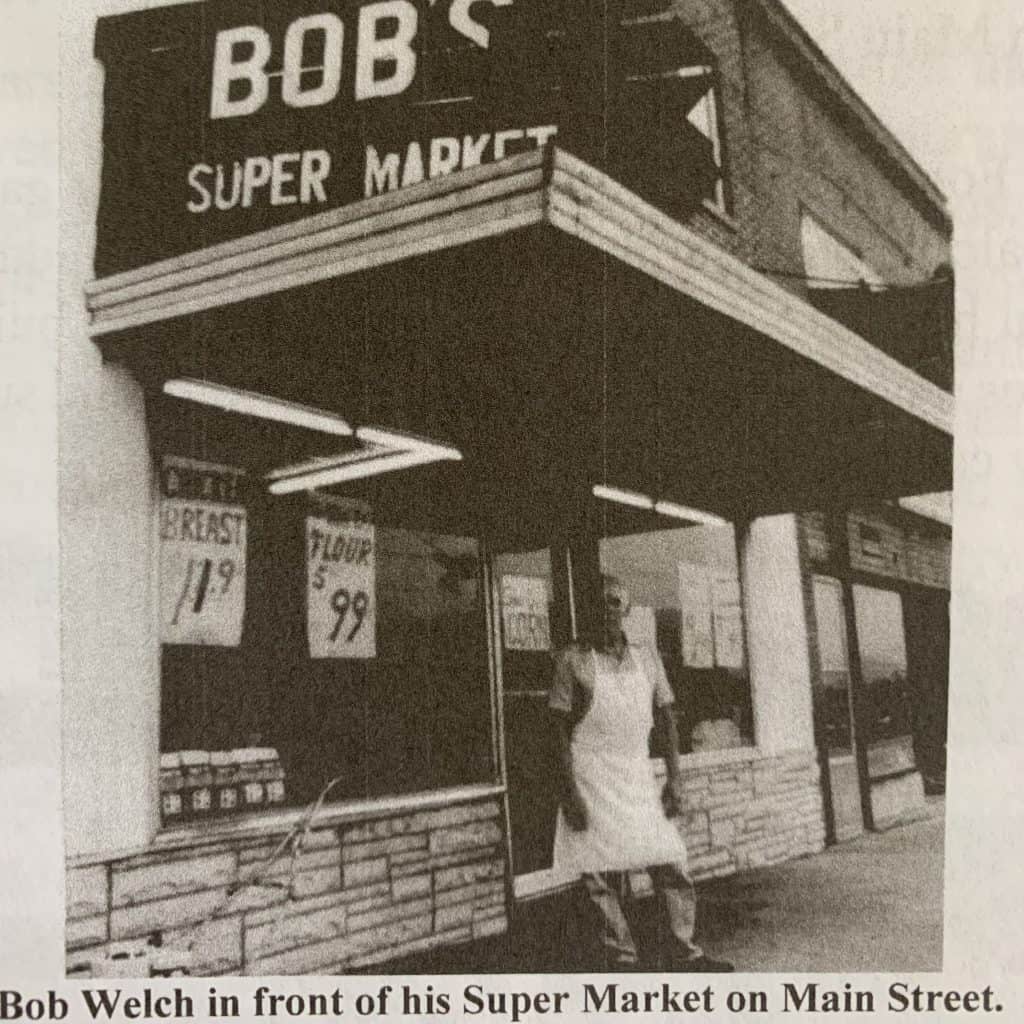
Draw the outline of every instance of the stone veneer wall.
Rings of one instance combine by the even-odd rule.
[[[296,862],[291,896],[286,888],[293,866],[287,852],[276,863],[265,884],[231,890],[269,856],[285,833],[219,841],[69,865],[67,883],[67,970],[72,977],[104,972],[101,960],[122,940],[141,940],[159,931],[167,947],[193,947],[192,973],[270,975],[342,972],[446,945],[463,944],[507,931],[507,873],[501,805],[492,797],[461,804],[315,828],[308,835]],[[825,834],[818,765],[813,750],[765,758],[752,748],[687,756],[682,767],[688,807],[682,821],[692,874],[698,881],[773,864],[823,850]]]
[[[717,752],[694,756],[706,763],[686,764],[683,773],[687,802],[683,823],[691,873],[697,881],[774,864],[823,850],[825,841],[824,813],[815,751],[800,751],[765,758],[754,749]]]
[[[121,940],[144,939],[158,930],[166,947],[192,946],[194,975],[244,974],[263,975],[339,972],[443,945],[461,943],[507,931],[505,839],[501,804],[492,797],[465,803],[316,828],[308,834],[296,862],[291,896],[287,889],[292,866],[288,851],[276,862],[267,880],[275,884],[232,888],[251,875],[283,839],[287,826],[272,835],[220,840],[184,848],[154,848],[141,854],[69,865],[67,876],[67,970],[71,977],[105,973],[102,959]]]

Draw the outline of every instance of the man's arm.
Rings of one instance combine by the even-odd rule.
[[[676,720],[674,713],[674,695],[665,673],[664,666],[658,653],[651,650],[648,659],[649,667],[654,679],[654,697],[656,721],[665,740],[665,750],[664,757],[667,779],[663,795],[664,810],[668,817],[674,817],[682,812],[684,806],[681,775],[679,767],[679,739]]]
[[[572,727],[569,715],[559,711],[555,711],[559,763],[559,800],[569,826],[576,831],[586,830],[588,820],[586,805],[576,785],[572,759],[571,740]]]
[[[655,708],[658,724],[665,738],[665,750],[664,757],[667,779],[665,794],[666,814],[670,817],[678,815],[683,809],[682,779],[679,767],[679,743],[678,732],[672,704],[668,704]]]

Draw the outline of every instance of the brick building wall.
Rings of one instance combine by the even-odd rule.
[[[713,52],[718,64],[722,135],[729,207],[725,216],[706,208],[695,213],[688,226],[753,266],[795,275],[772,278],[797,294],[806,295],[800,227],[801,210],[811,212],[891,284],[914,284],[928,279],[939,265],[951,261],[949,232],[924,216],[905,186],[886,170],[865,136],[841,121],[808,70],[795,65],[792,53],[751,0],[625,0],[624,15],[642,20],[678,18]]]
[[[943,527],[934,527],[898,512],[874,512],[852,511],[846,518],[850,565],[852,570],[913,584],[947,590],[951,588],[951,539]],[[826,521],[823,513],[806,513],[800,516],[800,530],[807,557],[808,571],[827,571],[832,557],[831,543],[826,531]]]
[[[750,150],[745,105],[745,86],[741,39],[735,6],[732,0],[662,0],[654,5],[647,0],[625,0],[623,11],[625,18],[654,21],[677,18],[691,30],[714,55],[718,63],[720,121],[719,128],[724,149],[727,207],[724,213],[706,206],[695,213],[687,225],[725,250],[743,258],[748,258],[739,224],[755,215],[756,191],[754,184],[754,169],[749,159]]]
[[[749,155],[755,199],[740,225],[747,257],[752,263],[800,275],[804,269],[800,240],[800,217],[803,208],[817,217],[891,284],[912,284],[929,279],[938,265],[950,261],[950,239],[947,232],[926,218],[906,190],[883,165],[864,136],[841,123],[807,68],[795,66],[792,53],[753,3],[739,3],[746,85]],[[778,282],[801,294],[804,290],[802,282],[779,277]]]

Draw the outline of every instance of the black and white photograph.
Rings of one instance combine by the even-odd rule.
[[[956,156],[942,147],[958,116],[928,132],[912,115],[915,90],[959,87],[919,57],[907,28],[884,44],[905,77],[883,86],[868,73],[885,37],[867,5],[791,0],[88,0],[60,6],[59,301],[54,352],[55,787],[60,793],[51,851],[62,861],[63,984],[118,979],[381,975],[405,977],[402,1013],[517,1021],[569,1013],[711,1013],[709,975],[845,975],[785,985],[786,1011],[1000,1011],[986,982],[930,1000],[894,984],[885,1007],[855,989],[857,974],[937,975],[949,966],[948,850],[958,824],[945,795],[958,785],[950,708],[970,690],[997,721],[981,667],[950,658],[961,574],[978,568],[953,544],[961,513],[961,298]],[[466,986],[453,1006],[445,976],[647,974],[585,986],[586,1005]],[[918,5],[913,20],[933,58],[953,50],[945,5]],[[258,1016],[284,1020],[299,1009],[271,986],[258,989]],[[956,21],[992,43],[981,14]]]

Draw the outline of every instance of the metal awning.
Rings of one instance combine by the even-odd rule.
[[[127,357],[143,379],[196,374],[349,413],[371,408],[374,420],[458,445],[498,502],[510,493],[534,495],[508,504],[507,516],[534,514],[540,490],[571,516],[595,482],[621,486],[735,517],[945,490],[951,486],[953,397],[572,155],[551,148],[465,171],[95,282],[87,288],[93,335],[108,358]]]

